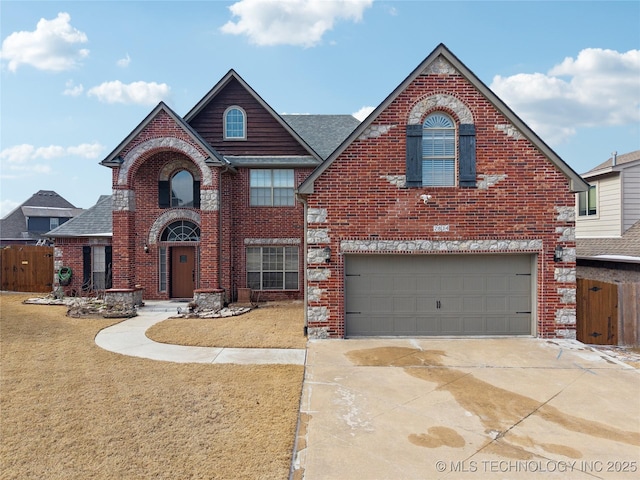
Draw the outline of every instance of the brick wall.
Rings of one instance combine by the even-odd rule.
[[[340,337],[344,335],[344,294],[342,241],[354,239],[408,240],[423,239],[453,241],[458,246],[469,240],[509,240],[536,241],[537,253],[537,335],[545,337],[575,336],[575,305],[567,302],[566,290],[575,290],[574,197],[563,174],[510,124],[508,120],[463,77],[457,74],[432,74],[418,76],[373,122],[371,133],[355,140],[314,183],[315,193],[308,196],[310,215],[309,229],[326,229],[328,239],[309,246],[309,259],[325,246],[330,246],[333,258],[330,264],[312,261],[309,266],[309,328],[317,336]],[[429,99],[437,95],[453,99],[449,106],[435,105],[421,112],[420,123],[432,110],[445,111],[460,124],[460,112],[454,108],[461,104],[471,113],[476,129],[478,188],[441,187],[403,188],[405,171],[405,132],[411,113],[418,104],[429,105]],[[553,262],[553,253],[557,244],[564,246],[565,254],[562,262]],[[449,225],[449,232],[434,233],[433,225]],[[419,196],[423,194],[432,195],[426,206]],[[451,253],[440,250],[420,253]],[[499,246],[488,251],[500,252]]]

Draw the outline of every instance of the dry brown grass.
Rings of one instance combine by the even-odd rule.
[[[157,342],[194,346],[250,348],[305,348],[306,342],[303,329],[304,323],[304,308],[302,302],[275,302],[261,305],[257,308],[247,313],[233,317],[209,319],[191,319],[181,318],[169,319],[152,326],[146,333],[147,337]]]
[[[78,319],[66,317],[64,307],[25,305],[21,303],[26,295],[0,294],[0,349],[0,476],[4,479],[220,479],[239,478],[282,479],[288,476],[303,376],[303,366],[262,366],[175,364],[123,356],[102,350],[93,341],[97,331],[117,321],[101,319]]]

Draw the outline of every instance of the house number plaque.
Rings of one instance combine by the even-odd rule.
[[[449,232],[449,225],[434,225],[433,227],[433,231],[436,232]]]

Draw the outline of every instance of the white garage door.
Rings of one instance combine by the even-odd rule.
[[[532,333],[532,276],[531,267],[533,258],[529,255],[346,255],[345,262],[346,316],[345,320],[346,336],[434,336],[439,335],[462,336],[527,335]]]

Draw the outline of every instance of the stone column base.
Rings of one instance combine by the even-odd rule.
[[[129,289],[109,289],[105,291],[105,303],[110,309],[116,306],[131,307],[143,305],[143,288],[133,288]]]
[[[194,291],[194,299],[193,301],[198,309],[203,310],[219,311],[224,307],[225,295],[225,289],[199,289]]]

